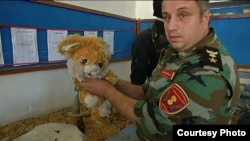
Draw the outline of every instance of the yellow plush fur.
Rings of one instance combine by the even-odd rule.
[[[81,103],[90,109],[91,119],[99,123],[109,123],[109,117],[112,112],[109,101],[102,97],[97,97],[93,95],[80,86],[80,82],[87,78],[94,79],[104,79],[113,85],[115,85],[117,81],[117,75],[113,71],[108,68],[111,57],[111,54],[108,43],[104,42],[102,38],[98,37],[82,36],[78,34],[72,34],[67,37],[60,42],[58,46],[58,52],[64,55],[68,58],[67,63],[67,67],[76,87],[79,91],[79,98]]]

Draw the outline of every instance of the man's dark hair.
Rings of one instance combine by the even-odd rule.
[[[158,18],[163,18],[162,15],[162,0],[153,0],[153,16],[160,17]]]

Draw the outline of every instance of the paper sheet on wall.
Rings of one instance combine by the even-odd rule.
[[[58,50],[58,45],[60,41],[68,35],[68,31],[66,30],[47,30],[47,34],[48,48],[48,60],[51,61],[66,60],[66,57],[59,53]]]
[[[2,41],[1,38],[2,40],[1,35],[1,31],[0,33],[0,66],[4,64],[4,61],[2,47]]]
[[[103,40],[110,45],[110,49],[112,54],[114,54],[114,31],[103,31]]]
[[[84,36],[92,36],[97,37],[98,36],[98,32],[96,31],[84,31]]]
[[[36,29],[20,28],[11,28],[11,33],[13,49],[13,60],[14,66],[28,64],[35,63],[39,62],[38,52],[37,37],[37,31]]]

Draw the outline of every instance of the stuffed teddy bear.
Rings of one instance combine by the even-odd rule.
[[[90,79],[102,79],[106,80],[113,85],[115,85],[117,81],[117,75],[113,71],[108,68],[111,57],[111,52],[109,46],[103,39],[99,37],[87,36],[82,36],[78,34],[72,34],[60,41],[58,48],[58,52],[67,57],[67,67],[70,75],[71,75],[78,93],[79,98],[79,102],[76,106],[84,105],[90,112],[90,118],[98,123],[103,124],[110,123],[109,117],[112,112],[112,105],[108,99],[94,95],[89,92],[80,86],[80,82],[87,78]]]

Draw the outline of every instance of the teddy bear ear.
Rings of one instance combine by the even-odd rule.
[[[81,44],[79,43],[72,43],[67,45],[61,46],[61,51],[59,51],[67,57],[69,57],[72,52],[74,51],[75,47],[77,47],[77,45]]]
[[[74,49],[74,47],[77,47],[75,46],[80,44],[78,43],[71,43],[73,44],[69,44],[62,47],[63,51],[68,52]]]

